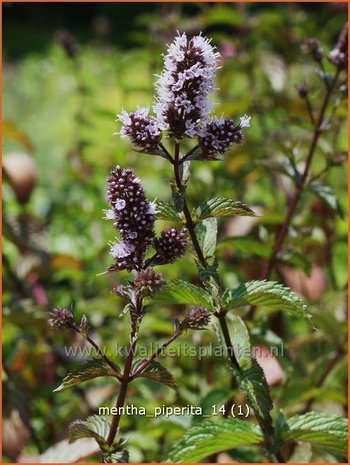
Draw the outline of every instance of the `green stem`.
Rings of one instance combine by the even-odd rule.
[[[232,365],[235,371],[240,371],[240,367],[234,352],[234,350],[227,324],[225,313],[220,309],[214,314],[218,319],[223,335],[227,351]],[[183,211],[186,222],[186,226],[188,230],[199,261],[205,266],[206,262],[199,244],[195,231],[195,225],[191,216],[186,199],[183,193],[184,198],[183,201]],[[270,437],[265,432],[265,428],[261,427],[264,435],[268,457],[275,462],[286,463],[282,455],[279,451],[273,452],[271,450],[272,446]],[[177,141],[175,145],[174,169],[174,173],[177,186],[180,191],[182,190],[182,184],[179,170],[180,160],[179,161],[180,146]],[[259,415],[256,415],[256,416],[259,421]]]
[[[172,343],[182,332],[183,331],[178,330],[170,337],[168,341],[167,341],[152,354],[146,361],[142,363],[136,371],[129,376],[129,381],[131,381],[144,372],[145,369],[160,355],[162,351]]]

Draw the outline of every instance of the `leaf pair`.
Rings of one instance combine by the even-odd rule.
[[[217,421],[208,420],[188,430],[184,437],[177,443],[168,456],[168,462],[199,462],[209,455],[236,448],[236,447],[257,446],[263,442],[264,438],[258,427],[244,420],[230,419],[221,419]],[[347,452],[347,422],[346,418],[315,412],[311,412],[304,415],[295,415],[287,421],[285,430],[282,435],[282,441],[304,441],[330,450],[345,456]]]

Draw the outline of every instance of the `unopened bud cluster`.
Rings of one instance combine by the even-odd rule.
[[[140,181],[131,169],[122,169],[117,165],[108,178],[107,189],[108,199],[111,209],[107,211],[107,217],[115,220],[114,224],[116,228],[120,233],[121,241],[112,245],[111,250],[111,254],[115,258],[115,262],[111,269],[116,270],[129,270],[138,269],[142,266],[147,249],[152,242],[154,237],[155,205],[149,202]]]
[[[152,268],[148,268],[141,271],[136,275],[134,282],[134,288],[140,292],[148,292],[152,294],[156,292],[161,288],[164,283],[163,277],[160,273],[156,271]]]
[[[55,329],[59,329],[70,328],[74,323],[75,322],[73,312],[69,309],[63,308],[57,307],[59,308],[55,308],[50,312],[48,322],[49,326]]]
[[[234,144],[241,144],[245,140],[241,129],[245,127],[249,126],[250,118],[245,115],[241,120],[240,124],[236,125],[232,119],[226,118],[214,118],[211,122],[207,124],[204,130],[203,129],[199,138],[199,145],[201,148],[205,159],[210,159],[214,158],[216,154],[224,154]]]
[[[185,319],[182,321],[181,326],[185,329],[202,329],[206,327],[210,322],[211,314],[208,310],[203,307],[194,307],[186,313]]]
[[[149,108],[138,108],[135,112],[129,113],[122,111],[118,118],[123,124],[122,128],[120,132],[121,138],[129,138],[133,145],[141,148],[148,152],[152,152],[157,151],[158,145],[162,135],[155,118],[149,116]]]
[[[184,228],[179,231],[174,228],[170,228],[163,231],[158,239],[155,240],[155,246],[158,256],[163,263],[169,263],[174,261],[180,257],[185,254],[188,243],[186,236],[186,229]]]

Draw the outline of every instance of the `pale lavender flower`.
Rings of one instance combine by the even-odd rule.
[[[209,96],[214,90],[214,82],[219,54],[211,44],[210,40],[200,35],[189,38],[184,34],[179,34],[168,48],[164,63],[164,71],[159,77],[157,84],[157,97],[154,109],[160,129],[169,130],[169,135],[179,139],[183,137],[196,137],[207,121],[212,107]]]

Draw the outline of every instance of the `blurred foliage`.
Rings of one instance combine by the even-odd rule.
[[[68,370],[80,361],[65,354],[64,346],[83,344],[72,334],[58,335],[47,328],[47,314],[53,306],[74,304],[77,315],[87,314],[97,331],[92,336],[104,346],[126,345],[128,335],[126,318],[119,318],[123,303],[110,290],[125,278],[124,273],[98,276],[111,263],[107,242],[114,239],[110,225],[101,218],[106,207],[105,180],[112,165],[132,166],[145,184],[148,196],[166,201],[171,196],[167,180],[172,175],[163,159],[139,154],[113,134],[120,129],[115,116],[123,107],[128,110],[151,102],[153,75],[160,72],[161,54],[177,29],[193,33],[200,31],[212,36],[223,57],[219,74],[216,113],[236,118],[246,113],[253,116],[245,144],[234,148],[221,163],[193,164],[189,196],[193,206],[217,194],[245,202],[260,214],[257,218],[221,219],[219,223],[221,271],[228,286],[238,285],[242,280],[258,279],[263,258],[269,255],[275,230],[283,222],[290,185],[291,160],[303,165],[311,137],[307,109],[295,87],[306,80],[311,85],[311,101],[317,106],[323,89],[315,64],[299,52],[304,37],[316,36],[328,53],[347,17],[345,4],[288,4],[200,4],[196,5],[168,4],[136,6],[105,4],[98,7],[65,5],[56,21],[50,4],[27,16],[27,6],[15,4],[4,9],[3,165],[4,169],[3,202],[3,316],[4,402],[4,461],[34,457],[65,438],[68,423],[95,412],[100,405],[113,405],[116,393],[113,381],[95,380],[83,390],[79,387],[53,394]],[[250,326],[254,344],[268,346],[284,339],[283,355],[278,358],[284,375],[273,387],[276,410],[282,407],[286,416],[301,412],[306,405],[322,412],[346,415],[345,300],[347,281],[347,224],[321,197],[309,192],[304,195],[291,232],[285,258],[276,275],[308,301],[317,331],[290,317],[271,320],[262,306]],[[142,379],[130,386],[128,403],[153,409],[157,405],[219,405],[240,394],[230,387],[230,374],[214,355],[200,359],[169,357],[163,362],[181,382],[177,392]],[[129,431],[130,461],[163,461],[173,442],[200,419],[183,416],[151,420],[145,417],[123,416],[121,430]],[[346,120],[347,109],[345,97],[337,99],[333,111],[333,131],[322,136],[312,170],[332,190],[343,210],[347,210],[347,178],[344,163],[347,146]],[[174,318],[184,309],[154,307],[146,318],[140,344],[147,345],[171,335]],[[195,265],[185,259],[162,269],[165,278],[195,281]],[[81,40],[79,51],[71,57],[57,39],[57,29],[66,26]],[[214,332],[206,331],[180,338],[190,346],[217,344]],[[239,461],[260,461],[255,449],[229,450],[231,459]],[[334,462],[341,457],[313,446],[311,461]],[[42,17],[49,20],[41,32],[40,45],[33,40]]]

